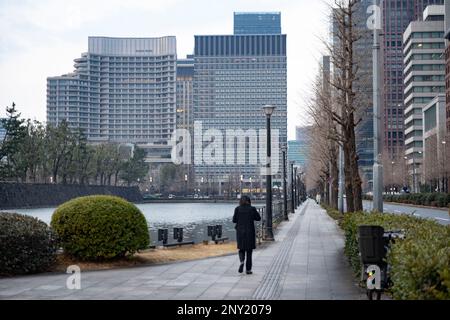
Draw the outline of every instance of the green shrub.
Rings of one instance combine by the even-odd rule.
[[[421,205],[437,207],[444,208],[450,205],[450,194],[442,193],[418,193],[416,194],[389,195],[384,195],[384,200],[390,202],[402,203],[416,205]],[[372,200],[370,197],[368,200]]]
[[[48,271],[55,261],[57,247],[55,237],[48,225],[36,218],[24,215],[13,213],[0,213],[0,275],[10,275],[35,273]]]
[[[392,266],[391,275],[393,283],[392,294],[395,299],[450,299],[450,227],[440,225],[432,221],[404,215],[399,215],[372,213],[351,213],[344,216],[341,225],[345,233],[345,252],[356,274],[360,275],[361,267],[358,244],[358,225],[380,225],[386,230],[394,230],[403,229],[406,233],[406,239],[399,241],[392,245],[392,249],[386,260]]]
[[[60,206],[53,215],[51,225],[59,237],[65,253],[84,260],[97,260],[118,258],[133,254],[137,251],[148,247],[150,239],[146,219],[140,210],[134,205],[118,197],[106,196],[90,196],[74,199]]]

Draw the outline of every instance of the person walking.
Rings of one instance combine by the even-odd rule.
[[[238,272],[243,273],[245,263],[245,265],[247,274],[252,274],[252,254],[254,249],[256,249],[256,235],[254,221],[261,221],[261,217],[256,208],[251,205],[251,199],[247,196],[242,196],[240,200],[240,205],[235,210],[232,222],[236,224],[237,244],[239,250],[240,266]]]

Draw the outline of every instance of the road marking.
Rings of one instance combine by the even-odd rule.
[[[436,217],[435,219],[443,221],[450,221],[450,219]]]

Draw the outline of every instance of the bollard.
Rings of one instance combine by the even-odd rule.
[[[158,241],[162,241],[165,246],[168,242],[168,229],[158,229]]]
[[[183,228],[174,228],[174,240],[177,240],[179,244],[180,243],[183,242]]]

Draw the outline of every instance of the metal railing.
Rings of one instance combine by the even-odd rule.
[[[273,203],[272,212],[272,216],[274,228],[284,220],[284,207],[283,200],[275,200]],[[260,245],[264,239],[265,223],[265,214],[266,206],[257,206],[257,209],[261,216],[261,221],[256,223],[256,236],[258,245]],[[291,202],[288,198],[288,213],[292,212],[291,211]]]

